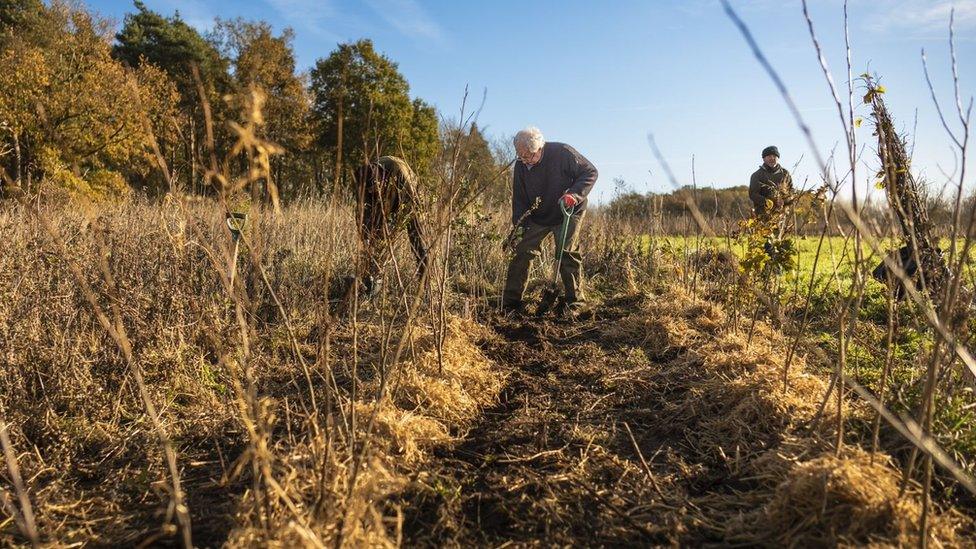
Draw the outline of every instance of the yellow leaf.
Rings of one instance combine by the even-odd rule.
[[[863,119],[859,117],[854,120],[854,124],[855,128],[859,128],[862,124],[863,123]]]
[[[874,187],[879,190],[883,190],[885,187],[884,181],[883,180],[879,180],[875,182]]]

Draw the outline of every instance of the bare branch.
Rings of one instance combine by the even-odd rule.
[[[941,122],[948,135],[956,145],[956,146],[961,148],[962,144],[949,126],[945,118],[942,110],[935,93],[933,85],[930,78],[927,66],[927,58],[923,47],[921,54],[923,70],[930,93]]]
[[[826,163],[817,146],[810,130],[783,81],[762,52],[748,28],[731,6],[727,0],[721,0],[726,13],[742,34],[757,60],[767,73],[782,96],[804,135],[822,173],[827,174]]]
[[[24,535],[30,539],[32,547],[39,547],[40,541],[29,497],[23,483],[16,457],[13,451],[12,445],[7,433],[6,425],[0,420],[0,441],[7,465],[8,472],[20,503],[20,516],[17,521],[18,525],[22,530]]]
[[[692,198],[686,194],[684,198],[687,206],[691,212],[696,223],[705,235],[709,237],[715,237],[714,232],[708,224],[697,205]],[[676,190],[681,188],[675,176],[668,163],[657,146],[652,133],[648,135],[648,141],[657,159],[665,171],[671,183]]]

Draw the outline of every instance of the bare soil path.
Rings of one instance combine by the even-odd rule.
[[[720,525],[709,525],[704,513],[693,504],[704,496],[750,488],[730,478],[727,472],[693,460],[684,439],[688,433],[662,425],[659,410],[662,399],[679,397],[668,387],[654,384],[655,365],[678,358],[679,351],[661,353],[651,349],[635,358],[632,347],[615,343],[603,336],[605,328],[634,311],[642,297],[630,296],[603,303],[592,320],[570,324],[549,320],[494,318],[489,323],[495,335],[480,343],[487,356],[511,371],[499,401],[457,444],[439,451],[432,465],[418,475],[413,489],[401,501],[405,514],[404,533],[407,545],[498,546],[508,544],[583,545],[590,546],[698,544],[721,542]]]

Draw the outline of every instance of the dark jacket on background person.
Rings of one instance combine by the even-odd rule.
[[[767,208],[766,200],[771,200],[774,204],[782,200],[779,194],[781,188],[792,189],[791,177],[788,171],[778,164],[775,168],[769,168],[764,162],[757,171],[752,174],[749,187],[749,196],[753,204],[755,213],[760,215],[765,213]]]
[[[913,281],[917,290],[921,291],[923,287],[916,256],[911,246],[907,245],[895,250],[889,251],[888,256],[891,262],[901,267],[909,280]],[[894,296],[898,301],[902,300],[907,292],[904,281],[898,278],[894,271],[889,268],[883,259],[872,271],[872,277],[889,287],[893,286]],[[943,258],[943,251],[937,247],[934,252],[939,258]]]
[[[574,195],[580,203],[577,207],[577,212],[582,212],[586,206],[586,197],[597,180],[598,173],[593,164],[572,147],[563,143],[552,142],[544,144],[542,159],[530,169],[520,161],[515,164],[513,182],[512,220],[513,224],[527,211],[536,199],[540,198],[540,204],[529,217],[530,222],[544,226],[554,226],[562,223],[562,215],[559,205],[559,198],[566,193]]]
[[[405,228],[420,272],[427,267],[427,247],[425,231],[420,219],[420,201],[415,175],[407,163],[398,157],[384,156],[375,162],[361,166],[354,173],[354,190],[358,211],[363,212],[359,228],[360,236],[363,242],[363,251],[367,256],[366,274],[373,276],[377,274],[388,247],[385,238],[395,238]]]

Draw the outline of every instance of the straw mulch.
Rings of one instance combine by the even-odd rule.
[[[365,325],[360,328],[361,352],[359,398],[351,405],[356,417],[357,443],[351,448],[347,441],[334,441],[334,448],[326,445],[324,435],[282,446],[277,454],[288,457],[269,464],[281,487],[259,499],[249,492],[243,496],[236,521],[238,525],[230,534],[225,545],[235,547],[267,546],[276,547],[314,546],[313,539],[337,539],[341,528],[344,545],[396,547],[401,525],[397,521],[396,499],[415,482],[414,477],[428,466],[434,449],[454,441],[484,408],[494,402],[504,381],[504,371],[487,359],[476,344],[484,329],[469,321],[450,318],[445,330],[440,361],[431,327],[416,328],[412,346],[400,362],[388,369],[387,385],[381,392],[381,376],[368,374],[378,360],[379,342],[384,334],[374,326]],[[269,530],[258,518],[271,515],[277,523]],[[363,459],[356,476],[352,474],[357,459]],[[348,334],[344,334],[337,344],[347,345]]]
[[[808,428],[827,389],[826,381],[809,373],[802,357],[794,358],[786,389],[782,380],[787,342],[780,333],[760,321],[749,343],[746,334],[727,331],[728,317],[717,305],[699,299],[677,286],[648,297],[637,311],[602,328],[603,336],[629,350],[640,349],[647,358],[660,362],[637,382],[617,381],[624,392],[630,384],[641,388],[633,397],[633,408],[656,407],[656,413],[647,419],[645,430],[678,440],[684,460],[709,468],[707,491],[692,481],[689,497],[693,510],[685,521],[689,531],[698,530],[704,538],[739,543],[779,546],[820,546],[874,544],[902,545],[917,543],[920,507],[918,494],[910,490],[903,498],[898,496],[899,473],[888,456],[879,453],[873,457],[851,445],[838,457],[833,456],[831,421],[820,421],[812,433]],[[950,547],[961,543],[957,536],[965,522],[958,513],[949,511],[931,517],[930,540]]]

